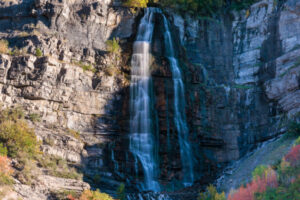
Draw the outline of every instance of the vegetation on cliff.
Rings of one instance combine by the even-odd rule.
[[[10,165],[11,162],[9,158],[6,158],[8,157],[4,155],[0,155],[0,186],[7,185],[9,185],[13,183],[13,181],[11,177],[13,171]]]
[[[20,154],[24,155],[25,154],[31,158],[38,153],[38,144],[37,139],[34,133],[33,129],[29,128],[24,118],[24,113],[21,108],[18,107],[14,109],[6,109],[0,110],[0,142],[3,149],[7,149],[7,155],[14,158],[20,156]]]
[[[67,197],[68,200],[114,200],[111,196],[105,193],[102,193],[98,190],[92,191],[94,190],[85,190],[79,195],[77,196],[79,197],[73,197],[75,196],[71,194],[70,193]]]
[[[183,13],[188,13],[199,16],[209,16],[213,15],[218,12],[222,11],[233,10],[238,10],[243,9],[248,7],[252,4],[258,0],[150,0],[149,3],[156,3],[165,7],[173,8]],[[148,1],[149,0],[129,0],[124,3],[124,4],[129,7],[138,7],[142,8],[147,7]]]
[[[1,39],[0,42],[0,53],[6,54],[6,52],[7,54],[9,49],[8,46],[9,45],[8,41]]]
[[[193,14],[199,16],[209,16],[213,15],[218,12],[222,11],[233,10],[238,10],[243,9],[248,7],[256,1],[257,0],[229,0],[231,1],[225,0],[160,0],[159,3],[161,4],[165,7],[169,7],[174,8],[180,12]]]

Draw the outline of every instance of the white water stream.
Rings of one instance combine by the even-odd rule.
[[[135,169],[137,174],[139,163],[140,163],[143,169],[144,177],[140,190],[150,190],[156,192],[160,192],[160,187],[157,179],[159,170],[157,160],[154,154],[155,150],[154,137],[152,129],[151,114],[151,102],[149,89],[151,81],[150,64],[151,52],[151,44],[155,22],[155,14],[159,13],[163,16],[165,55],[169,61],[172,74],[174,89],[174,122],[177,131],[184,178],[182,183],[186,186],[191,186],[194,180],[192,152],[188,137],[189,135],[189,131],[186,120],[185,107],[185,97],[184,86],[178,61],[175,55],[172,37],[167,19],[158,8],[147,8],[138,28],[137,38],[133,46],[133,52],[131,66],[132,64],[130,94],[130,150],[134,155],[136,164]]]

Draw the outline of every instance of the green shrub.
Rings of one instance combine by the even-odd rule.
[[[198,200],[226,200],[225,194],[224,192],[220,193],[218,193],[216,189],[213,185],[209,185],[206,190],[206,192],[202,193],[200,193],[197,199]]]
[[[116,67],[112,66],[107,66],[109,67],[105,68],[105,71],[104,71],[107,76],[114,76],[117,72],[118,71]]]
[[[266,171],[267,171],[269,167],[265,165],[260,165],[259,167],[258,165],[252,173],[253,180],[254,179],[258,179],[256,178],[260,177],[264,176]]]
[[[80,200],[113,200],[113,198],[107,194],[106,193],[102,193],[98,190],[94,191],[90,190],[85,190],[81,195],[79,199]]]
[[[26,49],[25,48],[19,49],[18,47],[14,47],[11,51],[7,52],[10,54],[8,55],[14,56],[18,56],[27,54],[26,53]]]
[[[27,124],[23,121],[16,122],[10,121],[6,121],[0,124],[0,141],[4,144],[8,151],[8,156],[12,157],[16,157],[19,152],[26,152],[30,157],[34,156],[37,152],[38,151],[37,146],[37,140],[35,135],[32,129],[28,128]]]
[[[20,153],[24,153],[30,157],[32,157],[38,153],[38,144],[36,136],[34,133],[33,129],[30,129],[24,119],[24,115],[23,111],[19,108],[9,109],[1,110],[0,119],[0,144],[1,142],[6,149],[7,147],[7,152],[8,156],[12,157],[16,157]]]
[[[277,188],[268,188],[266,192],[256,194],[256,200],[299,200],[300,198],[300,190],[299,192],[300,184],[300,178],[298,178],[298,179],[289,185],[287,186],[281,186]]]
[[[295,145],[299,145],[300,143],[300,136],[296,139],[295,144]]]
[[[41,118],[40,120],[40,115],[36,113],[32,113],[28,115],[29,120],[30,120],[35,123],[36,122],[40,122]]]
[[[0,174],[0,186],[5,186],[14,184],[14,180],[9,176],[5,175],[1,173]]]
[[[21,153],[21,155],[19,155],[18,162],[18,167],[16,167],[20,169],[20,171],[17,171],[16,176],[18,180],[22,183],[27,185],[31,185],[36,178],[36,176],[34,173],[37,169],[36,162],[31,158],[26,155],[26,153]]]
[[[80,195],[81,194],[77,192],[79,191],[67,190],[58,190],[60,191],[55,191],[51,192],[52,196],[56,197],[55,198],[55,199],[60,200],[71,200],[71,199],[67,197],[73,197],[74,199],[78,199]]]
[[[36,51],[35,55],[38,57],[44,56],[43,55],[43,54],[40,48],[37,48]]]
[[[47,138],[44,138],[43,142],[48,145],[53,146],[54,146],[55,142],[55,140],[54,139],[50,137],[45,137]]]
[[[81,136],[80,138],[80,132],[72,129],[67,129],[67,133],[77,139],[80,140]]]
[[[7,149],[1,142],[0,145],[0,156],[7,156]]]
[[[23,119],[25,114],[24,113],[23,109],[20,107],[16,107],[12,109],[1,109],[0,107],[0,123],[4,122],[5,121],[17,121]]]
[[[83,71],[90,71],[94,73],[98,72],[97,71],[97,69],[93,67],[93,66],[89,64],[90,65],[85,64],[81,61],[77,62],[79,61],[73,61],[72,63],[76,65],[77,65],[83,69]]]
[[[83,70],[84,71],[92,71],[90,72],[96,73],[97,70],[91,65],[81,65],[81,67]]]
[[[121,53],[121,48],[119,44],[119,39],[114,38],[111,40],[106,41],[106,46],[108,51],[112,54],[117,55]]]
[[[71,168],[67,170],[66,169],[62,170],[52,171],[50,171],[49,175],[61,178],[71,179],[82,180],[83,177],[81,173],[80,175],[75,168]]]
[[[74,179],[81,180],[82,178],[82,174],[77,171],[77,169],[69,165],[66,161],[61,158],[56,157],[52,156],[44,155],[42,156],[37,158],[38,160],[38,165],[43,168],[47,169],[47,173],[52,176],[63,178]]]
[[[163,5],[165,7],[170,7],[175,9],[183,13],[188,13],[192,14],[196,16],[212,16],[219,12],[221,12],[231,10],[239,10],[244,9],[248,7],[252,4],[258,0],[230,0],[232,1],[224,0],[159,0],[159,4]]]
[[[123,183],[121,183],[116,192],[117,194],[117,196],[118,200],[125,200],[126,199],[125,190],[125,184]]]

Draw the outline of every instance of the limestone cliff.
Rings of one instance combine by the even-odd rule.
[[[194,151],[197,152],[198,171],[210,176],[212,171],[217,170],[225,163],[241,158],[245,153],[254,148],[259,144],[284,132],[284,125],[288,119],[299,117],[299,73],[300,69],[299,62],[299,2],[291,0],[279,3],[265,0],[252,5],[248,10],[226,14],[214,19],[203,19],[195,20],[187,15],[183,17],[168,11],[170,18],[174,25],[174,30],[178,35],[178,39],[184,48],[186,66],[185,70],[186,74],[188,111],[192,137],[194,142]]]
[[[0,39],[8,40],[11,54],[0,54],[0,97],[3,107],[22,106],[29,115],[35,113],[41,116],[41,122],[30,123],[42,143],[41,150],[46,154],[55,155],[79,166],[84,176],[84,181],[74,181],[41,174],[37,180],[35,186],[27,186],[17,182],[15,190],[22,199],[45,199],[51,195],[52,190],[60,190],[67,189],[82,190],[91,186],[112,194],[121,182],[126,182],[130,190],[135,191],[136,173],[133,168],[135,164],[128,147],[130,59],[137,26],[143,11],[138,9],[134,14],[129,8],[122,7],[118,1],[102,0],[69,1],[63,0],[29,0],[17,1],[0,1]],[[169,9],[163,10],[170,22],[173,36],[177,42],[176,47],[185,82],[187,119],[190,131],[190,140],[193,147],[196,178],[200,186],[212,182],[227,164],[242,157],[261,143],[284,133],[287,120],[299,117],[300,105],[300,21],[300,3],[296,0],[277,1],[263,0],[253,5],[247,10],[225,13],[214,18],[195,18],[188,15],[180,15]],[[162,24],[157,20],[152,47],[153,61],[152,65],[154,118],[158,144],[160,174],[159,178],[165,190],[174,190],[182,187],[178,183],[182,178],[179,148],[176,131],[172,119],[174,114],[171,72],[168,63],[163,54]],[[119,38],[122,51],[120,59],[116,60],[106,49],[106,41],[115,38]],[[80,138],[72,134],[73,130],[80,133]],[[43,56],[37,55],[37,50],[41,50]],[[142,171],[137,176],[142,177]]]

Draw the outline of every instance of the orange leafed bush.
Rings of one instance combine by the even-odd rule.
[[[12,174],[12,168],[10,166],[10,160],[5,156],[1,156],[0,154],[0,174],[8,176]]]
[[[255,200],[255,193],[261,193],[266,191],[267,189],[267,187],[278,187],[278,184],[276,172],[270,168],[268,168],[262,176],[254,179],[244,187],[240,187],[235,193],[231,194],[228,196],[228,200]]]
[[[296,165],[300,164],[300,145],[296,145],[296,146],[292,148],[290,152],[285,156],[285,160],[289,162],[292,166],[296,166]]]
[[[67,196],[67,199],[70,200],[76,200],[71,194]]]
[[[102,193],[98,190],[94,191],[90,190],[84,190],[82,194],[80,196],[78,200],[113,200],[113,198],[107,194],[103,193]],[[75,198],[71,195],[68,195],[67,198],[69,200],[77,200],[77,198]]]
[[[10,165],[10,160],[5,156],[0,155],[0,186],[7,185],[9,185],[13,183],[13,180],[11,176],[13,172],[13,171]]]

